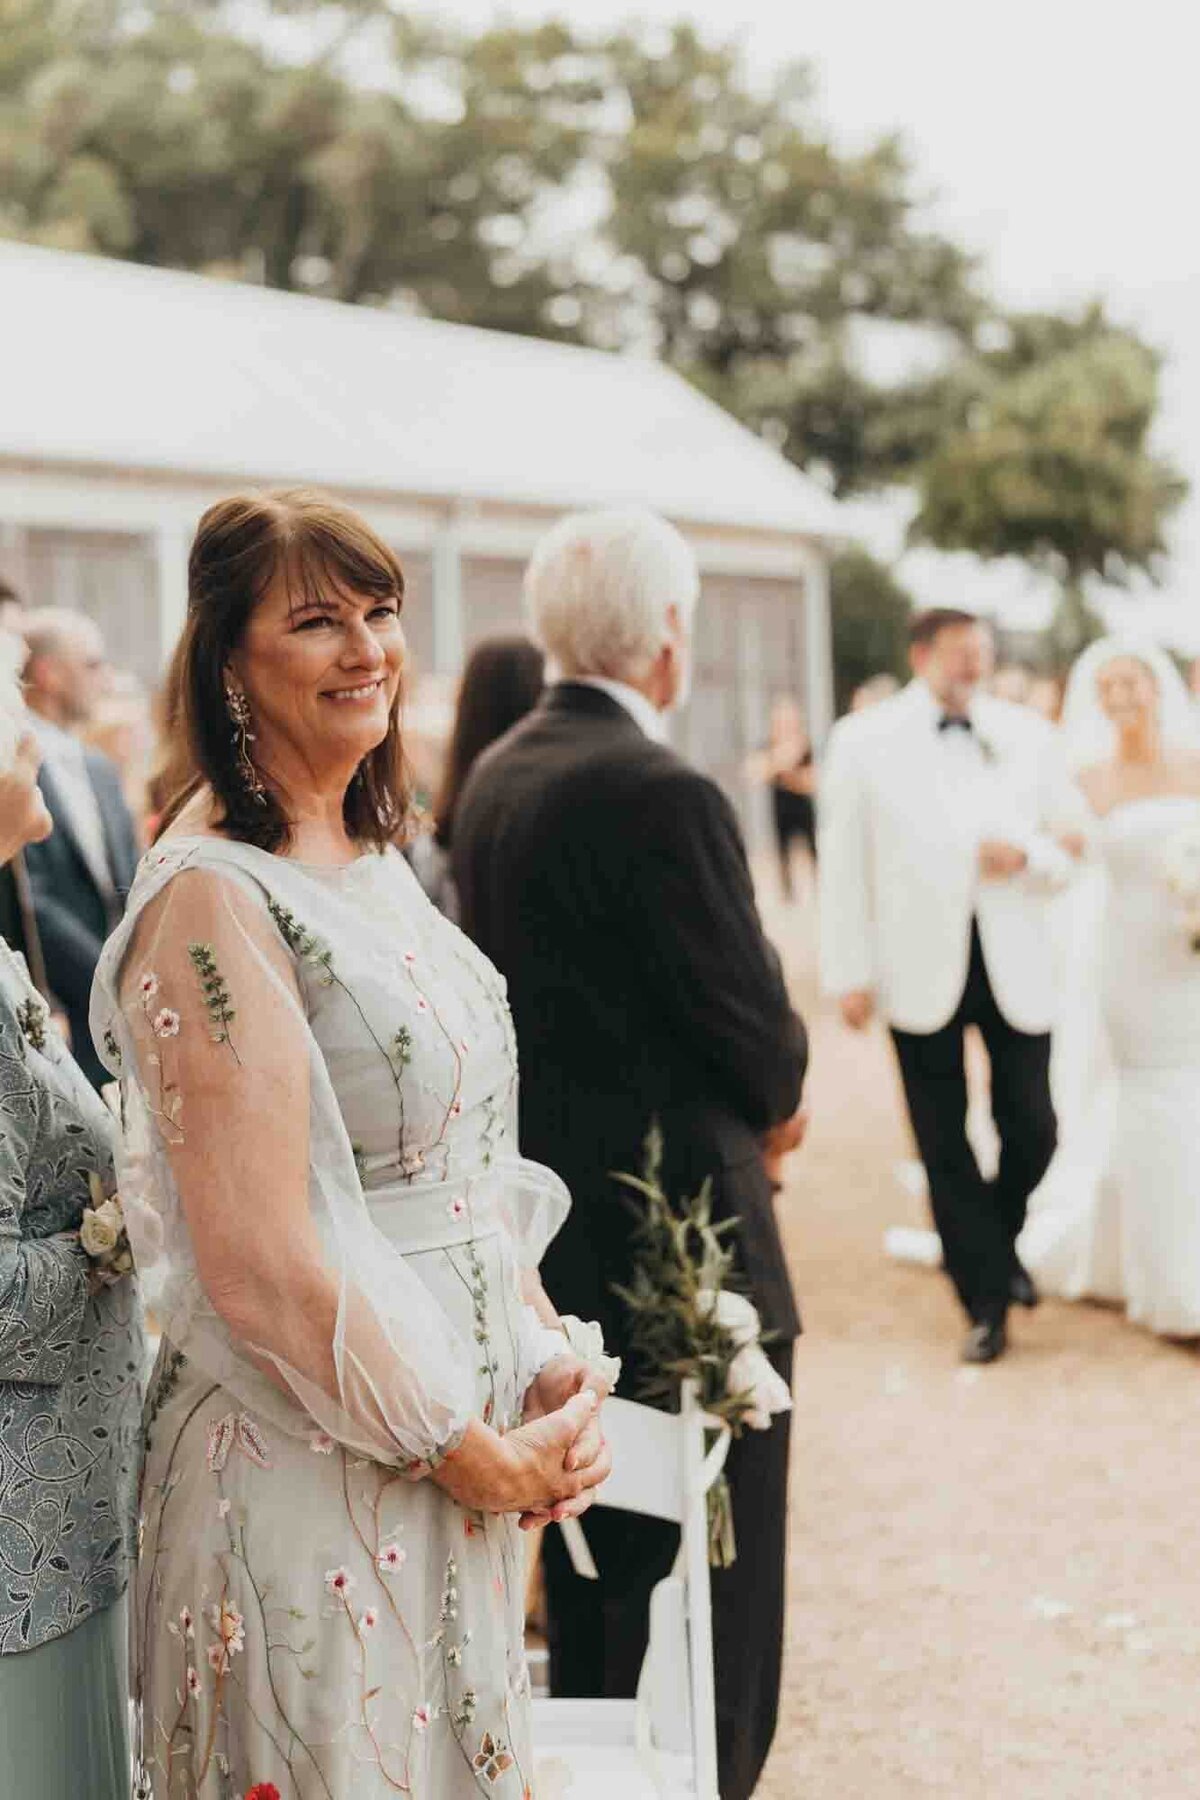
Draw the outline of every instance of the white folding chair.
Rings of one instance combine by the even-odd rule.
[[[533,1721],[539,1800],[634,1800],[718,1800],[715,1707],[706,1494],[723,1467],[729,1444],[729,1430],[700,1409],[695,1383],[684,1383],[681,1413],[674,1415],[614,1397],[605,1404],[604,1423],[613,1456],[613,1473],[598,1491],[595,1504],[671,1521],[681,1527],[680,1555],[673,1573],[655,1587],[651,1602],[649,1644],[635,1700],[535,1699]],[[585,1521],[568,1533],[577,1567],[588,1561]],[[705,1429],[720,1434],[706,1454]]]

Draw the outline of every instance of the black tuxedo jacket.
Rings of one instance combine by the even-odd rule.
[[[760,1134],[791,1115],[799,1101],[806,1060],[805,1030],[789,1004],[778,962],[759,923],[741,835],[731,806],[715,784],[643,733],[617,701],[587,685],[563,683],[480,760],[468,783],[456,819],[452,853],[464,927],[507,978],[521,1061],[520,1133],[523,1152],[559,1171],[573,1192],[573,1212],[542,1265],[548,1292],[560,1309],[601,1319],[610,1345],[625,1344],[625,1313],[611,1286],[630,1277],[632,1212],[612,1172],[641,1173],[645,1135],[656,1116],[665,1135],[665,1185],[674,1198],[694,1192],[711,1177],[717,1216],[736,1216],[739,1265],[766,1328],[788,1339],[800,1330],[761,1154]]]
[[[138,860],[136,831],[115,765],[101,753],[86,752],[87,769],[100,811],[114,892],[109,898],[101,891],[79,845],[50,767],[43,765],[39,780],[55,828],[44,843],[28,846],[25,854],[49,989],[69,1019],[74,1057],[95,1086],[111,1079],[95,1053],[88,1022],[92,981],[103,944],[121,917]]]

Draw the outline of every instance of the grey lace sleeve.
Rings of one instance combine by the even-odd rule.
[[[0,1006],[0,1381],[54,1384],[63,1379],[77,1344],[87,1303],[87,1259],[75,1238],[65,1235],[37,1238],[25,1234],[25,1212],[28,1161],[36,1142],[39,1107],[38,1080],[26,1063],[20,1029],[9,1007]]]

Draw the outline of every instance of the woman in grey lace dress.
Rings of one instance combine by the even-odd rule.
[[[104,1275],[79,1242],[85,1207],[96,1211],[113,1190],[113,1120],[70,1056],[19,956],[0,940],[0,1795],[28,1800],[124,1800],[129,1791],[124,1595],[132,1556],[143,1346],[137,1293],[131,1278]],[[0,697],[0,862],[51,828],[36,783],[37,755],[31,739],[14,744],[15,691],[9,680]]]

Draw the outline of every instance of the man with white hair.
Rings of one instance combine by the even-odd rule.
[[[55,827],[52,835],[25,852],[48,984],[67,1016],[75,1059],[97,1088],[109,1080],[91,1039],[88,1017],[92,981],[102,945],[121,916],[138,858],[136,831],[114,763],[85,745],[77,733],[87,724],[104,692],[108,671],[102,635],[93,621],[79,612],[47,608],[26,613],[21,628],[28,651],[24,674],[26,699],[43,758],[39,781]]]
[[[781,1375],[788,1380],[798,1321],[764,1165],[764,1140],[794,1148],[807,1044],[757,914],[741,836],[732,808],[717,786],[666,747],[665,719],[687,692],[690,629],[700,583],[684,538],[656,515],[640,510],[572,515],[538,545],[525,580],[532,629],[559,677],[533,712],[479,760],[461,800],[452,850],[465,927],[507,977],[521,1057],[521,1148],[566,1178],[574,1210],[542,1263],[548,1291],[566,1309],[600,1319],[610,1348],[628,1354],[628,1316],[614,1288],[633,1274],[632,1211],[612,1172],[641,1173],[647,1131],[657,1119],[664,1139],[663,1185],[673,1197],[696,1193],[709,1180],[716,1217],[737,1220],[731,1242]],[[775,1730],[782,1641],[788,1423],[782,1414],[767,1431],[744,1433],[728,1458],[739,1560],[712,1577],[722,1800],[746,1800],[753,1790]],[[600,1580],[576,1576],[555,1531],[546,1542],[552,1689],[558,1695],[632,1695],[646,1645],[650,1589],[673,1565],[679,1534],[665,1523],[597,1510],[585,1521]]]

